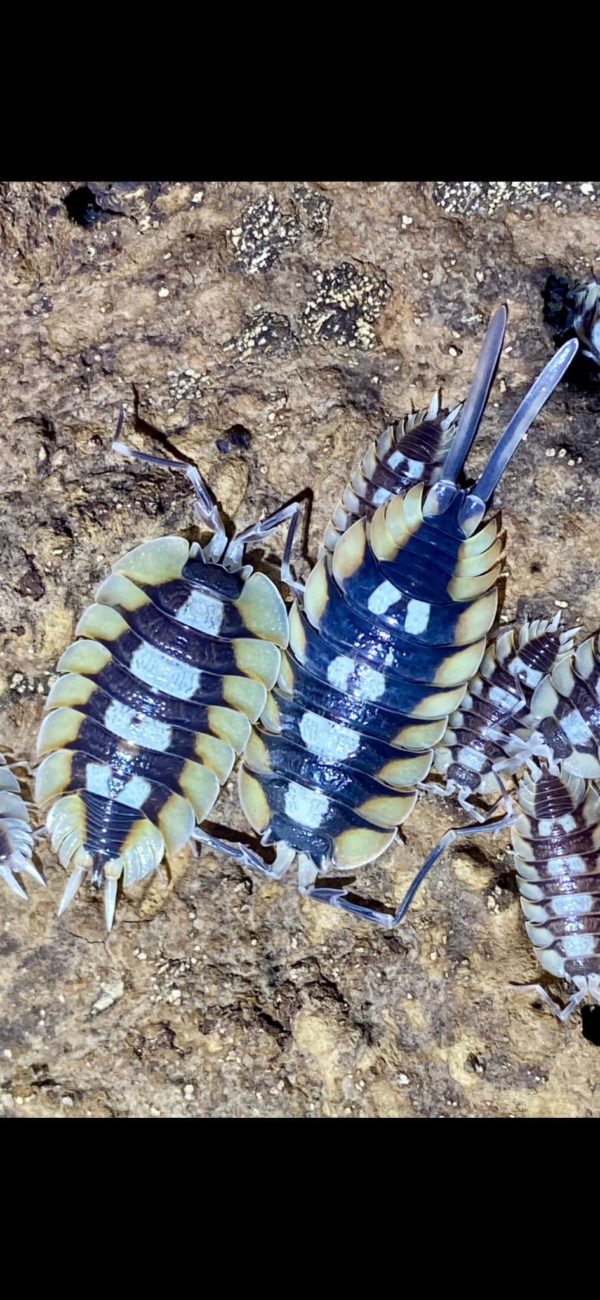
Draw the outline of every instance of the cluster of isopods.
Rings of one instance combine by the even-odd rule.
[[[488,511],[493,492],[524,435],[573,360],[578,340],[565,342],[533,384],[498,442],[477,484],[464,486],[464,466],[481,421],[502,349],[507,317],[503,306],[492,317],[466,402],[449,413],[436,395],[429,408],[390,426],[366,453],[327,529],[319,557],[305,584],[295,580],[290,562],[300,507],[296,503],[229,539],[212,497],[196,468],[137,452],[115,439],[113,449],[137,461],[184,472],[192,483],[199,520],[213,535],[206,546],[169,535],[141,544],[115,563],[76,627],[76,640],[62,655],[39,735],[35,793],[54,852],[70,876],[58,911],[63,912],[86,877],[103,889],[106,927],[112,927],[119,884],[127,890],[194,839],[264,875],[279,880],[296,858],[300,893],[388,929],[398,926],[422,880],[448,844],[474,827],[453,828],[433,851],[395,912],[364,905],[351,890],[327,885],[326,877],[349,875],[386,852],[423,789],[455,796],[483,833],[510,826],[525,925],[542,968],[571,985],[569,1002],[562,1010],[540,986],[533,986],[562,1019],[584,998],[600,1004],[600,797],[593,782],[600,777],[600,641],[596,634],[575,649],[574,631],[561,629],[559,616],[494,633],[504,542],[499,516]],[[32,862],[34,835],[12,766],[0,767],[0,874],[14,892],[25,896],[17,877],[24,872],[42,880]],[[239,799],[247,821],[260,838],[255,848],[216,838],[203,827],[239,755]],[[247,551],[284,523],[288,526],[280,577],[295,598],[289,609],[272,580],[246,563]],[[521,775],[513,794],[504,779]],[[484,809],[472,799],[494,797]]]

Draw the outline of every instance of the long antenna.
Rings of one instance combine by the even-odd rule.
[[[522,439],[562,378],[572,361],[579,347],[578,341],[574,339],[564,344],[542,371],[524,398],[495,449],[479,481],[471,490],[470,495],[476,497],[485,503],[489,500]]]
[[[440,476],[441,481],[455,483],[468,455],[480,424],[501,354],[508,317],[508,308],[503,304],[493,314],[488,327],[477,364],[474,377],[460,415],[457,431]]]
[[[197,468],[186,461],[171,460],[131,448],[119,439],[125,418],[123,405],[121,405],[112,446],[113,451],[130,459],[160,468],[185,474],[194,489],[196,510],[201,522],[211,529],[214,535],[205,550],[205,554],[212,560],[218,561],[226,548],[228,539],[226,530],[213,496]]]

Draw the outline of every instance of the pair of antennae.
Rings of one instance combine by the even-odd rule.
[[[441,506],[444,485],[455,487],[458,476],[464,465],[477,433],[487,402],[502,350],[508,317],[508,309],[504,304],[494,312],[488,327],[471,386],[462,410],[456,434],[441,473],[438,497]],[[522,439],[569,367],[578,349],[579,343],[574,339],[563,345],[542,371],[524,398],[491,456],[481,477],[468,495],[486,506]]]

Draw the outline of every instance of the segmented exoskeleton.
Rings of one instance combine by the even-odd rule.
[[[245,815],[264,843],[277,845],[277,860],[271,869],[255,854],[238,845],[238,858],[276,879],[299,853],[300,888],[305,894],[390,928],[400,922],[406,903],[393,915],[352,902],[345,890],[314,887],[318,875],[352,871],[383,854],[415,804],[416,788],[430,769],[434,749],[482,661],[497,607],[497,584],[501,573],[502,545],[497,517],[486,517],[487,503],[520,441],[570,363],[578,344],[569,342],[548,365],[521,404],[475,488],[467,492],[457,484],[484,410],[502,346],[506,309],[498,309],[490,323],[476,375],[437,482],[430,487],[421,481],[395,496],[385,487],[386,501],[372,512],[367,492],[346,504],[336,520],[338,532],[359,508],[360,515],[335,542],[333,553],[321,557],[290,613],[290,643],[277,680],[246,749],[240,773],[240,798]],[[231,846],[200,832],[199,838],[231,854]]]
[[[546,675],[573,650],[573,630],[560,629],[561,617],[560,611],[552,620],[534,620],[502,631],[489,643],[479,670],[472,680],[458,710],[450,717],[446,731],[434,753],[433,770],[446,778],[445,794],[456,794],[462,807],[476,817],[484,816],[469,801],[474,796],[502,795],[505,791],[500,773],[513,774],[522,766],[529,751],[528,743],[531,732],[529,712],[535,689]]]
[[[126,889],[156,870],[164,856],[179,852],[210,811],[222,785],[249,739],[251,724],[260,714],[280,669],[280,647],[287,645],[288,631],[285,603],[271,580],[243,563],[245,548],[289,520],[288,555],[299,506],[293,505],[229,541],[214,502],[195,468],[133,451],[116,441],[115,449],[137,460],[185,472],[195,487],[198,517],[215,535],[205,548],[177,536],[162,537],[136,547],[116,563],[76,627],[77,641],[64,652],[57,667],[61,674],[46,701],[48,713],[39,733],[38,753],[43,759],[36,775],[36,799],[41,806],[51,805],[46,825],[61,864],[71,872],[59,911],[66,909],[87,873],[96,887],[103,885],[107,929],[112,925],[119,879]]]
[[[0,877],[19,898],[27,899],[27,895],[16,876],[27,874],[41,884],[45,884],[44,880],[33,864],[32,857],[34,846],[34,836],[31,828],[28,807],[22,796],[20,783],[3,755],[0,755]]]
[[[543,766],[523,775],[516,796],[520,813],[511,830],[521,904],[526,920],[526,928],[538,961],[546,971],[576,987],[565,1009],[560,1009],[541,985],[523,986],[534,990],[561,1020],[566,1020],[577,1005],[587,999],[600,1004],[600,796],[591,781]]]
[[[534,730],[530,745],[531,751],[561,765],[563,772],[595,779],[600,779],[600,655],[599,632],[586,639],[574,652],[557,664],[538,686],[531,701],[530,724]]]
[[[420,482],[427,488],[439,479],[443,465],[455,435],[461,406],[449,411],[441,408],[441,393],[436,393],[427,411],[413,412],[402,420],[392,423],[370,447],[362,460],[360,468],[353,476],[325,533],[323,549],[332,552],[342,534],[361,517],[371,518],[377,508]]]

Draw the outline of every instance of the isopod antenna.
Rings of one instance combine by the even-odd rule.
[[[564,344],[540,374],[523,400],[492,455],[481,477],[471,493],[487,505],[522,439],[569,367],[579,347],[578,341],[574,339]]]
[[[448,463],[451,457],[450,471],[457,474],[460,467],[452,449],[440,481],[431,488],[423,509],[424,516],[441,515],[454,504],[458,506],[457,521],[465,536],[471,536],[485,514],[487,506],[498,484],[522,440],[570,366],[579,348],[578,340],[573,339],[564,344],[544,368],[527,393],[494,450],[480,479],[468,493],[463,493],[462,504],[458,499],[460,494],[453,479],[449,478]],[[497,314],[495,312],[488,335]]]
[[[479,428],[502,351],[508,318],[508,308],[503,304],[493,313],[483,342],[474,377],[461,413],[456,434],[440,475],[441,482],[448,482],[454,485],[464,465]]]

